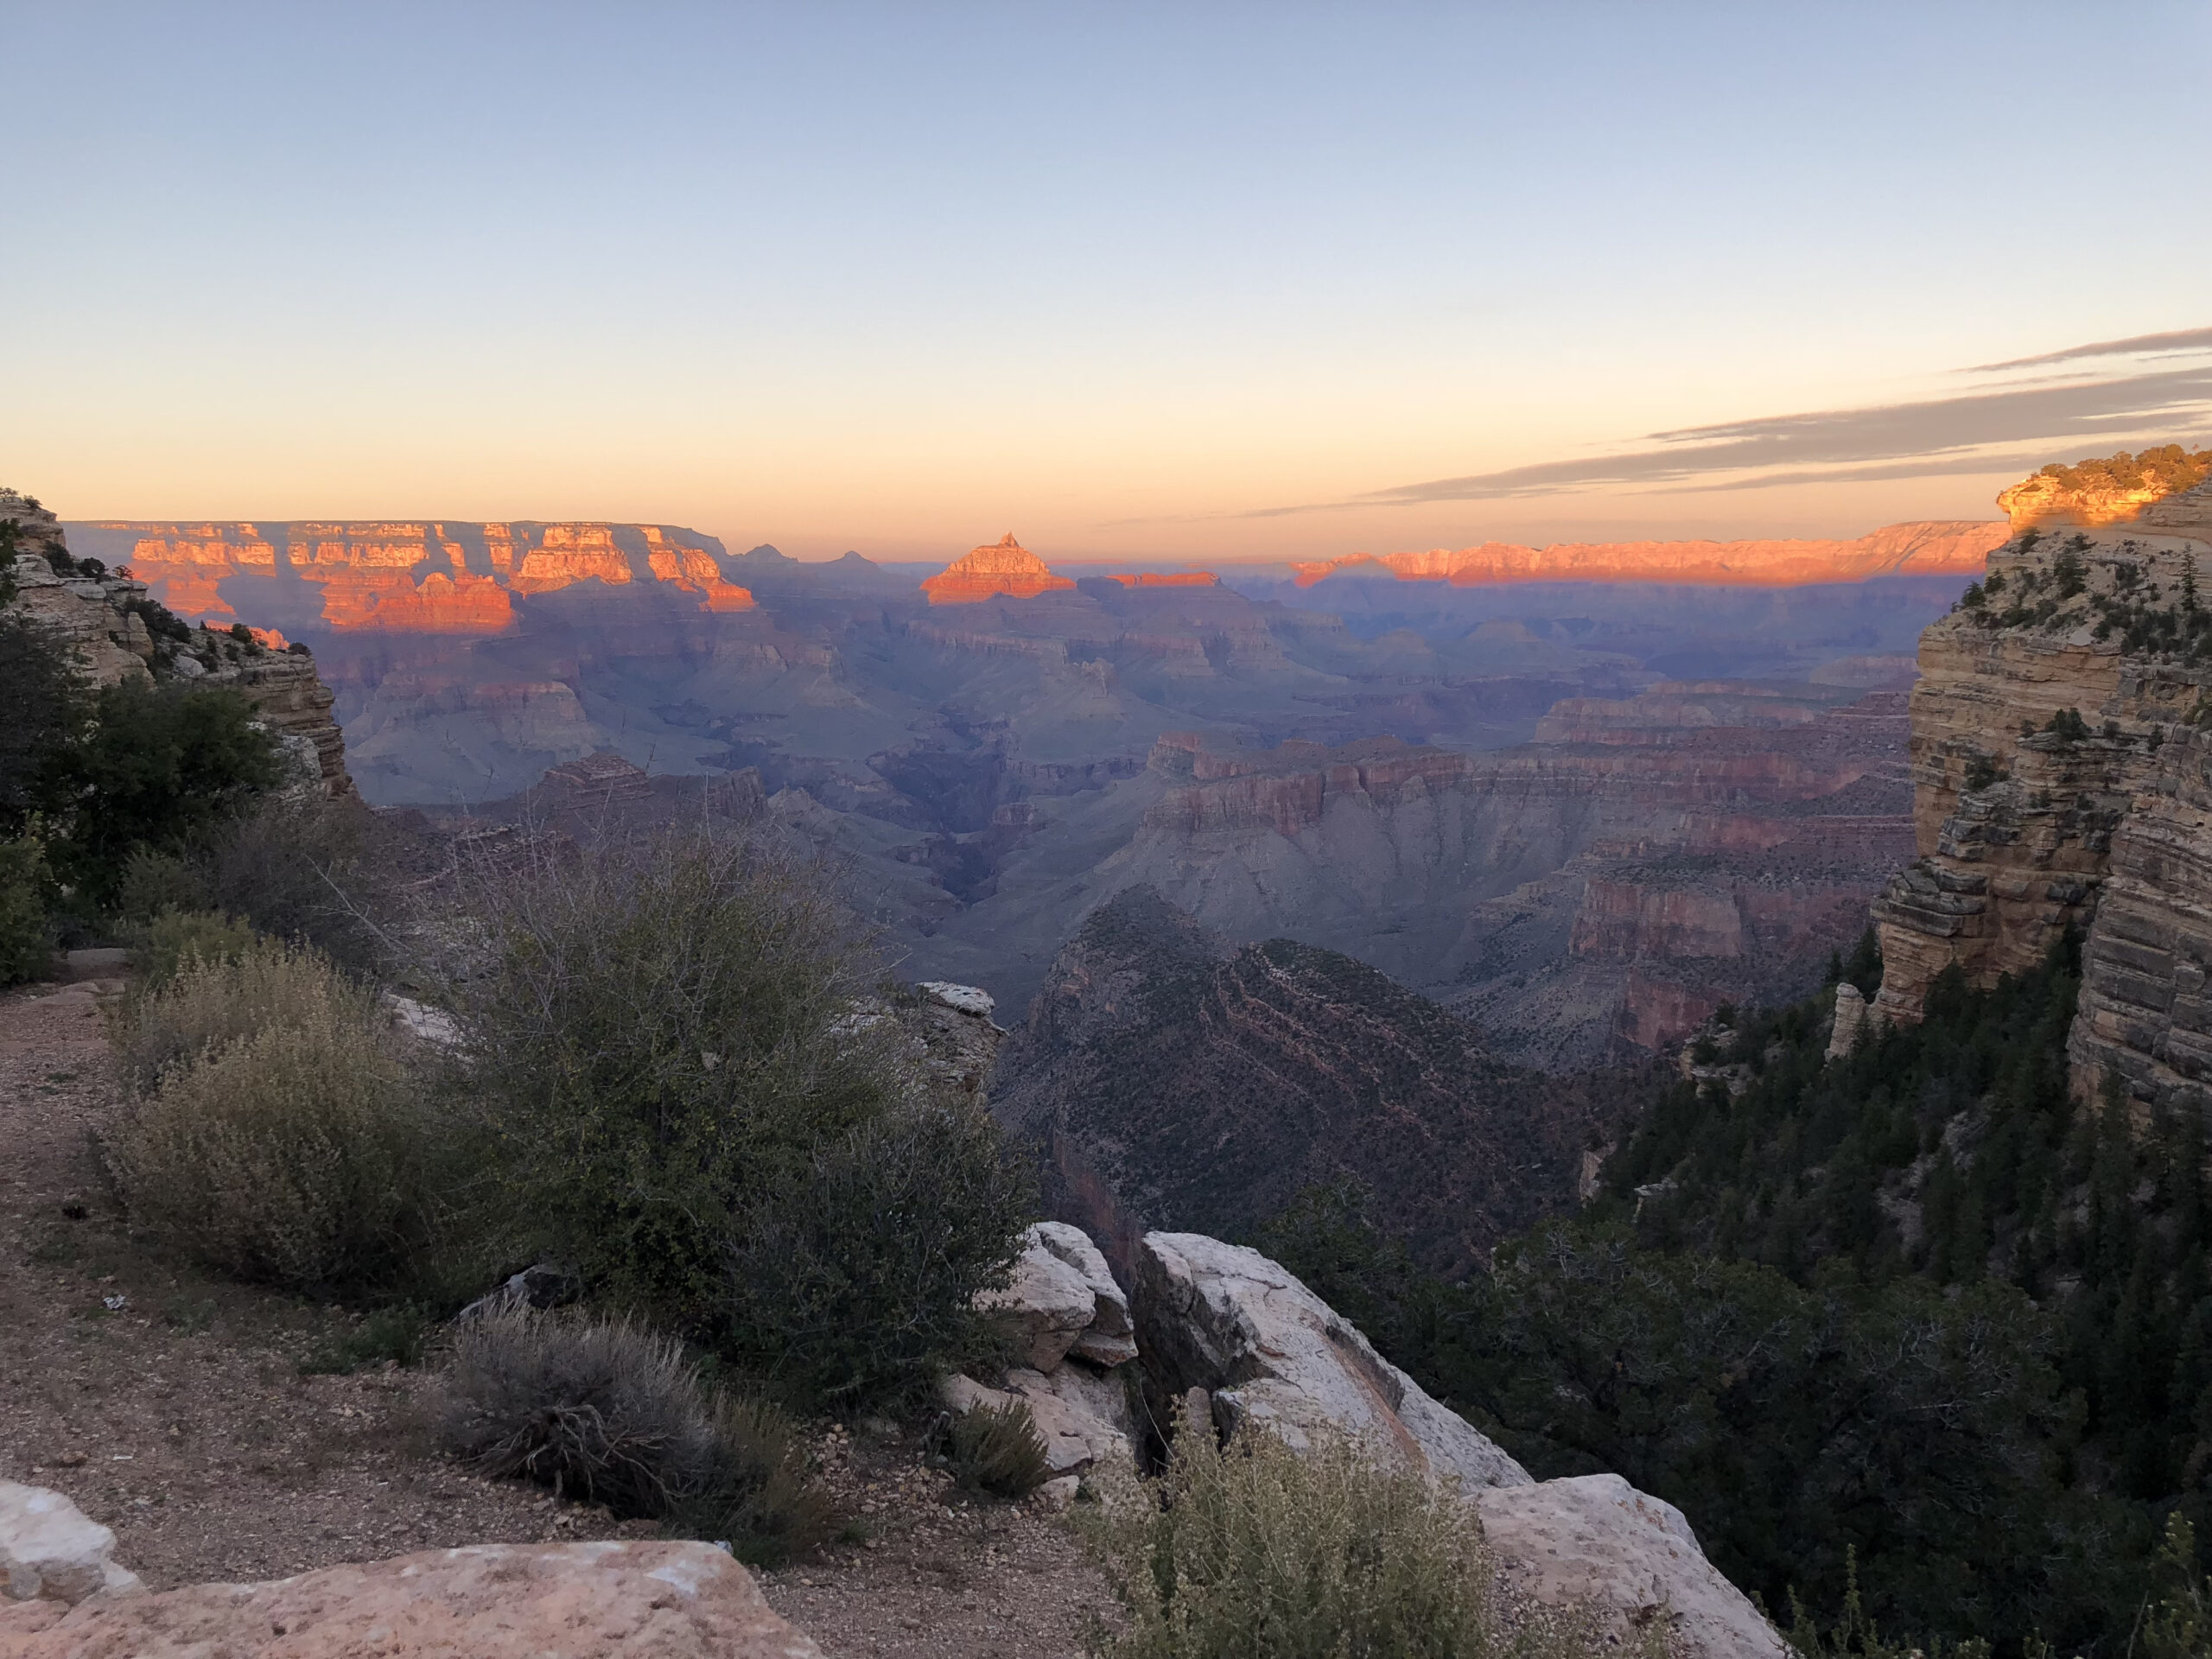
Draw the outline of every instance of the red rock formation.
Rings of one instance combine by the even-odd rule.
[[[1586,544],[1557,543],[1541,549],[1494,543],[1471,548],[1376,556],[1363,554],[1294,566],[1299,587],[1308,587],[1342,571],[1366,567],[1385,569],[1400,581],[1440,581],[1461,587],[1533,582],[1636,582],[1763,586],[1857,582],[1880,575],[1979,574],[1990,551],[2007,539],[2008,527],[2000,522],[1943,521],[1891,525],[1854,540],[1786,540],[1652,542]]]
[[[1128,574],[1112,573],[1106,578],[1132,588],[1156,588],[1213,587],[1219,585],[1220,578],[1211,572],[1185,572],[1176,573],[1143,572]]]
[[[1075,581],[1054,575],[1039,556],[1020,547],[1011,531],[997,544],[977,547],[939,574],[922,582],[922,588],[931,605],[974,603],[996,597],[1028,598],[1048,592],[1075,589]]]
[[[2191,454],[2178,445],[2169,445],[2135,454],[2125,451],[2068,466],[2053,464],[2001,493],[1996,500],[2016,530],[2056,522],[2096,527],[2143,520],[2147,508],[2168,497],[2199,486],[2212,471],[2212,448]]]
[[[752,594],[724,579],[707,538],[671,526],[594,524],[466,524],[370,521],[328,524],[156,525],[106,523],[93,527],[102,532],[136,532],[129,554],[131,566],[169,608],[195,620],[235,613],[218,588],[226,579],[288,575],[321,587],[322,621],[334,629],[472,634],[504,632],[514,620],[510,595],[554,593],[586,580],[621,586],[646,579],[696,596],[701,611],[725,614],[753,608]]]

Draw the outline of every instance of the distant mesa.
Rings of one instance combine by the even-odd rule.
[[[978,547],[920,585],[931,605],[974,603],[996,597],[1029,598],[1048,592],[1075,589],[1075,581],[1055,575],[1040,557],[1021,547],[1010,531],[998,543]]]
[[[128,564],[169,609],[193,620],[232,617],[236,612],[221,588],[232,578],[297,581],[320,588],[320,620],[332,629],[480,634],[503,632],[513,621],[513,599],[555,592],[588,580],[611,585],[658,584],[695,597],[701,611],[732,613],[753,608],[753,594],[726,581],[717,559],[719,543],[674,526],[578,523],[340,522],[161,524],[107,521],[84,527],[79,536]]]
[[[2176,443],[2133,453],[2121,451],[2107,457],[2086,459],[2072,465],[2051,464],[2000,493],[1997,499],[2015,530],[2062,523],[2092,528],[2140,521],[2156,527],[2150,509],[2172,497],[2195,493],[2212,475],[2212,448],[2190,452]]]
[[[1703,585],[1780,586],[1860,582],[1875,576],[1979,575],[1991,551],[2008,540],[2012,528],[2002,521],[1931,521],[1891,525],[1853,540],[1645,541],[1614,543],[1555,543],[1541,549],[1493,542],[1470,548],[1376,556],[1362,554],[1293,566],[1298,587],[1309,588],[1332,576],[1369,575],[1466,587],[1545,582],[1643,582]]]

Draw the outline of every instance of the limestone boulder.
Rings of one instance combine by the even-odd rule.
[[[1135,1423],[1116,1379],[1112,1395],[1086,1388],[1079,1368],[1071,1365],[1047,1375],[1023,1368],[1009,1371],[1004,1389],[993,1389],[961,1375],[947,1380],[943,1395],[946,1407],[958,1415],[985,1407],[1001,1410],[1017,1402],[1027,1405],[1044,1443],[1052,1477],[1080,1476],[1116,1459],[1134,1465]]]
[[[1675,1649],[1696,1659],[1787,1659],[1791,1651],[1753,1604],[1707,1560],[1686,1518],[1672,1505],[1637,1491],[1618,1475],[1603,1474],[1479,1490],[1473,1497],[1493,1554],[1510,1583],[1522,1593],[1543,1603],[1589,1605],[1625,1643],[1661,1618],[1669,1625]]]
[[[1209,1392],[1215,1424],[1225,1434],[1254,1424],[1269,1429],[1301,1451],[1323,1427],[1365,1440],[1409,1465],[1457,1481],[1463,1491],[1529,1484],[1531,1478],[1515,1460],[1378,1354],[1360,1332],[1284,1268],[1256,1251],[1195,1234],[1154,1232],[1145,1235],[1137,1250],[1133,1301],[1136,1337],[1155,1389],[1169,1396],[1197,1388]]]
[[[1065,1223],[1046,1222],[1029,1229],[1030,1247],[1042,1249],[1081,1275],[1094,1296],[1091,1322],[1079,1333],[1069,1351],[1075,1357],[1109,1369],[1137,1357],[1128,1300],[1098,1248],[1081,1228]]]
[[[0,1481],[0,1594],[15,1602],[42,1602],[54,1607],[71,1605],[104,1592],[120,1596],[140,1589],[137,1577],[111,1560],[115,1540],[111,1529],[87,1518],[65,1495],[44,1488]]]
[[[1015,1342],[1024,1363],[1036,1370],[1047,1371],[1058,1365],[1096,1317],[1097,1294],[1090,1280],[1038,1238],[1038,1228],[1032,1228],[1006,1287],[980,1294],[976,1305],[1006,1328]]]
[[[611,1542],[470,1547],[322,1569],[278,1581],[240,1585],[211,1584],[123,1598],[99,1597],[67,1610],[55,1604],[0,1604],[0,1654],[10,1659],[346,1659],[372,1654],[382,1659],[537,1659],[553,1655],[634,1659],[821,1659],[817,1644],[770,1610],[746,1569],[719,1549],[701,1542]]]

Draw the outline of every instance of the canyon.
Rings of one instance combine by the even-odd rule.
[[[644,814],[691,797],[664,779],[726,779],[709,797],[833,861],[903,974],[985,985],[1008,1007],[1026,1007],[1085,914],[1123,889],[1147,884],[1240,943],[1280,937],[1353,956],[1492,1027],[1500,1062],[1570,1069],[1648,1052],[1726,1001],[1793,988],[1862,926],[1866,905],[1910,846],[1897,694],[1913,640],[1965,583],[1948,569],[1991,527],[1898,525],[1851,543],[1864,578],[1793,588],[1741,578],[1745,562],[1706,543],[1653,544],[1646,563],[1669,575],[1723,569],[1737,581],[1409,582],[1369,568],[1153,571],[1052,566],[1010,536],[936,569],[796,560],[666,525],[425,521],[71,524],[72,544],[128,568],[181,613],[223,624],[240,616],[311,650],[365,799],[448,815],[576,817],[547,771],[617,756],[650,778]],[[1829,544],[1794,544],[1792,570],[1840,570]]]
[[[2212,1006],[2202,994],[2212,952],[2212,621],[2196,594],[2198,563],[2212,559],[2212,484],[2196,484],[2106,523],[2097,500],[2078,518],[2052,518],[2047,491],[2012,496],[2024,522],[1958,610],[1926,631],[1910,709],[1916,860],[1891,880],[1876,907],[1885,975],[1870,1014],[1877,1020],[1917,1020],[1939,977],[1953,970],[1977,987],[2036,964],[2071,931],[2081,936],[2082,992],[2068,1046],[2075,1093],[2092,1098],[2110,1083],[2144,1108],[2212,1107]]]

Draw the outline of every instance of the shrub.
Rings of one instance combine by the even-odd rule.
[[[296,1006],[245,1035],[210,1043],[157,1071],[152,1092],[137,1103],[109,1141],[109,1162],[134,1220],[170,1247],[239,1277],[310,1293],[359,1287],[396,1278],[423,1241],[436,1138],[403,1071],[383,1042],[373,1007],[314,957],[261,956],[231,963],[192,963],[147,1007],[203,1006],[215,986],[266,982],[272,961],[296,983],[285,994]],[[178,1021],[178,1029],[218,1022]]]
[[[1301,1455],[1267,1432],[1242,1436],[1224,1450],[1205,1431],[1176,1433],[1170,1466],[1141,1502],[1110,1506],[1090,1528],[1091,1541],[1127,1617],[1123,1631],[1094,1635],[1091,1651],[1119,1659],[1306,1659],[1348,1654],[1423,1656],[1450,1659],[1598,1654],[1606,1649],[1579,1620],[1519,1609],[1509,1618],[1474,1514],[1449,1491],[1431,1486],[1420,1474],[1376,1466],[1361,1445],[1323,1436]]]
[[[448,1450],[484,1473],[534,1480],[563,1496],[606,1504],[620,1515],[666,1519],[675,1529],[728,1541],[740,1558],[763,1565],[812,1548],[829,1537],[836,1520],[828,1499],[807,1472],[795,1423],[771,1405],[709,1394],[677,1342],[629,1320],[582,1322],[522,1309],[480,1317],[460,1329],[445,1381],[439,1430]]]
[[[115,890],[115,908],[124,918],[148,921],[170,912],[203,912],[213,907],[213,893],[205,871],[177,853],[139,848],[126,856]]]
[[[44,798],[44,781],[60,757],[82,730],[89,709],[88,695],[71,651],[60,637],[27,618],[0,614],[0,709],[7,712],[0,722],[0,834],[19,834]]]
[[[40,790],[60,831],[68,878],[97,903],[112,903],[128,853],[139,847],[175,851],[283,779],[283,767],[271,734],[254,723],[254,706],[229,687],[187,690],[127,681],[99,690],[84,735],[52,755],[41,773]]]
[[[225,915],[201,911],[172,909],[157,915],[136,933],[136,963],[141,973],[135,997],[141,999],[169,985],[187,966],[195,963],[219,966],[235,963],[254,953],[263,944],[251,929]]]
[[[975,1328],[969,1300],[1012,1262],[1027,1192],[982,1113],[932,1105],[899,1071],[891,1023],[857,1013],[870,966],[823,873],[740,838],[677,832],[475,880],[492,969],[455,990],[506,1192],[505,1221],[530,1252],[578,1262],[594,1295],[773,1374],[782,1385],[857,1399],[914,1387]]]
[[[312,945],[357,976],[376,974],[390,966],[389,929],[399,908],[397,834],[357,802],[306,804],[269,798],[217,827],[206,840],[203,855],[212,905],[251,922],[257,930],[274,938]]]
[[[50,880],[42,842],[32,834],[10,840],[0,840],[0,987],[40,978],[46,975],[52,941],[47,917],[46,892]]]
[[[378,1018],[375,1001],[315,953],[269,940],[239,943],[235,929],[222,918],[186,914],[168,920],[157,943],[149,943],[149,975],[123,1004],[109,1031],[127,1072],[142,1091],[152,1090],[169,1069],[212,1050],[219,1051],[274,1026],[336,1022],[367,1027]],[[178,964],[165,976],[162,971],[165,949],[175,949]]]
[[[982,1406],[954,1419],[945,1434],[945,1454],[956,1482],[965,1488],[1013,1499],[1025,1497],[1042,1484],[1050,1474],[1046,1447],[1027,1404],[1015,1401],[1004,1407]]]

